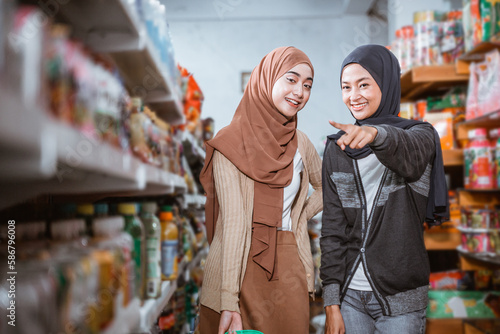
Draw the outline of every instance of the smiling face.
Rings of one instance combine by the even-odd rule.
[[[302,109],[306,104],[310,96],[313,80],[311,68],[306,64],[298,64],[291,69],[276,81],[272,90],[272,99],[275,106],[279,112],[289,119],[296,115],[298,111]]]
[[[359,64],[354,63],[346,66],[343,69],[341,82],[342,86],[342,97],[343,101],[357,120],[363,120],[373,115],[377,110],[380,104],[382,96],[382,93],[378,85],[370,73]]]

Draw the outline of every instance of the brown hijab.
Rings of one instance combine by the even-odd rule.
[[[308,57],[301,51],[293,47],[281,47],[272,51],[262,59],[259,65],[253,70],[243,96],[230,125],[220,130],[215,138],[207,142],[205,165],[199,177],[207,195],[207,199],[205,207],[207,234],[210,243],[213,239],[219,208],[213,176],[213,150],[218,150],[243,173],[255,181],[254,192],[252,247],[253,251],[253,260],[266,271],[268,279],[278,279],[275,264],[277,228],[281,226],[283,207],[283,189],[290,184],[293,176],[293,161],[298,145],[296,132],[297,118],[288,119],[278,111],[272,100],[272,90],[275,82],[293,67],[302,63],[308,64],[313,72],[313,67]]]

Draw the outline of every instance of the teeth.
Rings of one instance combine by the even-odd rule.
[[[296,105],[300,104],[297,102],[297,101],[286,98],[285,97],[286,100]]]
[[[361,104],[352,104],[352,107],[355,108],[360,108],[364,107],[367,103],[363,103]]]

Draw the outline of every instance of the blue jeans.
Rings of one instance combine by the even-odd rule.
[[[369,291],[360,291],[348,289],[341,306],[341,313],[345,324],[346,334],[424,334],[426,322],[426,309],[414,312],[392,316],[383,316],[382,307],[375,297],[373,292]]]

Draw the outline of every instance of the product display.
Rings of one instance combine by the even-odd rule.
[[[153,202],[147,202],[142,204],[141,209],[141,214],[140,218],[144,226],[145,233],[146,253],[146,290],[145,294],[146,298],[159,298],[161,291],[161,271],[160,267],[161,261],[161,230],[160,221],[156,216],[157,204]]]

